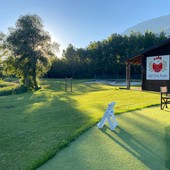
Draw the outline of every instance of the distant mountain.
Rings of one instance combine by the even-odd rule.
[[[129,28],[122,33],[122,35],[130,35],[131,31],[136,32],[141,32],[142,34],[146,32],[147,30],[151,31],[155,33],[161,33],[159,32],[164,31],[168,37],[169,34],[170,36],[170,14],[165,16],[164,16],[148,20],[140,23],[136,25]]]

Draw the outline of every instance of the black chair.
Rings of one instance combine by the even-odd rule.
[[[165,109],[164,108],[164,107],[168,108],[168,105],[166,105],[170,103],[170,93],[168,91],[167,86],[162,86],[164,87],[160,87],[161,97],[161,110]]]

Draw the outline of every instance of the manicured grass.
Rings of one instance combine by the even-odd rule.
[[[165,164],[167,169],[170,169],[170,124],[169,122],[169,126],[165,127],[165,134],[166,148],[166,164]]]
[[[42,84],[42,89],[38,91],[18,95],[2,96],[0,98],[0,162],[1,170],[26,169],[34,169],[46,161],[58,152],[62,148],[84,131],[96,123],[101,117],[106,108],[108,103],[114,101],[116,102],[115,109],[115,114],[159,104],[160,100],[160,94],[156,93],[135,91],[121,90],[112,86],[97,84],[85,84],[84,80],[78,81],[74,81],[73,92],[64,92],[64,80],[44,80],[40,83]]]
[[[107,125],[100,130],[95,126],[89,130],[79,137],[76,141],[72,142],[69,147],[65,148],[54,157],[37,170],[52,170],[59,169],[66,170],[70,169],[77,170],[79,169],[84,170],[122,170],[166,170],[170,169],[170,148],[169,150],[170,142],[170,120],[170,114],[169,109],[162,110],[157,106],[122,114],[116,116],[119,126],[112,132]]]

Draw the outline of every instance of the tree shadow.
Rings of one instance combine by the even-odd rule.
[[[56,87],[55,84],[52,84],[53,88],[52,90],[48,89],[41,89],[37,91],[18,95],[14,95],[5,97],[1,97],[1,102],[0,108],[1,112],[1,118],[0,125],[1,133],[0,131],[1,138],[6,140],[1,142],[1,147],[2,151],[0,155],[0,161],[1,169],[11,169],[10,165],[11,163],[14,169],[34,169],[44,163],[49,159],[53,157],[57,152],[69,144],[73,140],[74,140],[82,133],[94,124],[93,118],[86,113],[77,109],[75,100],[71,98],[72,93],[67,93],[61,90],[55,91]],[[59,83],[58,88],[63,88],[62,84]],[[4,100],[4,105],[2,102]],[[6,162],[3,160],[8,160]],[[8,109],[8,112],[5,110]]]
[[[49,87],[43,90],[43,88],[35,92],[26,93],[26,94],[7,97],[6,101],[11,105],[16,107],[9,109],[8,115],[11,129],[4,128],[6,133],[10,138],[12,142],[10,144],[9,142],[4,143],[4,147],[7,152],[13,152],[6,159],[13,163],[16,158],[15,164],[17,168],[15,169],[23,169],[23,167],[28,167],[29,169],[33,169],[38,166],[45,162],[50,158],[56,154],[59,150],[65,146],[71,141],[75,139],[75,138],[89,127],[94,124],[94,120],[86,113],[80,110],[78,110],[76,100],[72,99],[72,95],[80,95],[86,92],[86,90],[88,94],[89,91],[93,92],[100,90],[108,90],[101,87],[94,87],[92,84],[89,88],[87,85],[83,85],[77,88],[77,91],[74,93],[64,91],[64,82],[59,81],[55,83],[44,82],[44,85]],[[119,137],[126,141],[127,138],[127,144],[132,147],[132,149],[130,149],[121,142],[117,141],[118,144],[123,147],[136,157],[138,157],[145,163],[146,160],[142,157],[146,154],[153,157],[153,153],[145,148],[143,153],[142,144],[137,144],[131,141],[131,137],[133,140],[133,136],[128,133],[122,129],[118,129],[120,130],[120,135],[117,131]],[[105,111],[101,105],[97,106],[100,110]],[[21,145],[26,145],[23,147],[18,149],[16,148]],[[4,111],[4,117],[7,117],[7,115]],[[5,168],[9,169],[6,164],[4,166]],[[110,136],[113,140],[114,140],[114,136]],[[5,147],[8,143],[10,147]],[[22,150],[19,154],[18,150]],[[133,144],[135,146],[133,149]],[[5,104],[3,107],[7,105]],[[139,155],[141,155],[141,159]],[[74,86],[73,89],[74,92]],[[5,122],[4,125],[5,128]]]
[[[159,164],[160,158],[160,157],[156,151],[155,151],[144,143],[135,137],[124,129],[119,126],[118,125],[114,131],[111,131],[107,126],[106,126],[105,126],[100,130],[104,133],[111,139],[128,152],[134,157],[136,158],[144,164],[150,169],[153,170],[158,170],[163,168],[161,167],[160,166],[160,162]],[[118,138],[118,139],[114,136],[116,135]],[[109,133],[108,128],[110,131]]]
[[[104,90],[109,90],[114,88],[113,86],[105,84],[107,85],[107,88],[104,87],[104,84],[97,83],[87,84],[83,81],[80,82],[79,80],[74,80],[73,78],[72,85],[72,92],[75,92],[71,94],[73,94],[73,95],[78,93],[79,94],[86,92],[86,91],[89,92]],[[71,92],[70,84],[68,82],[67,87],[68,85],[67,91],[65,91],[65,79],[56,80],[52,79],[54,80],[45,80],[41,81],[41,85],[45,85],[48,89],[54,92],[61,91],[66,92],[66,94]]]

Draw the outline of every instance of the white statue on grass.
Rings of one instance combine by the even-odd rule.
[[[108,104],[108,108],[107,108],[105,113],[104,114],[104,115],[99,123],[97,124],[98,128],[102,128],[106,122],[107,119],[108,122],[111,130],[112,130],[116,129],[115,128],[118,124],[118,123],[114,114],[114,112],[113,108],[116,103],[114,102],[110,102],[112,103]]]

